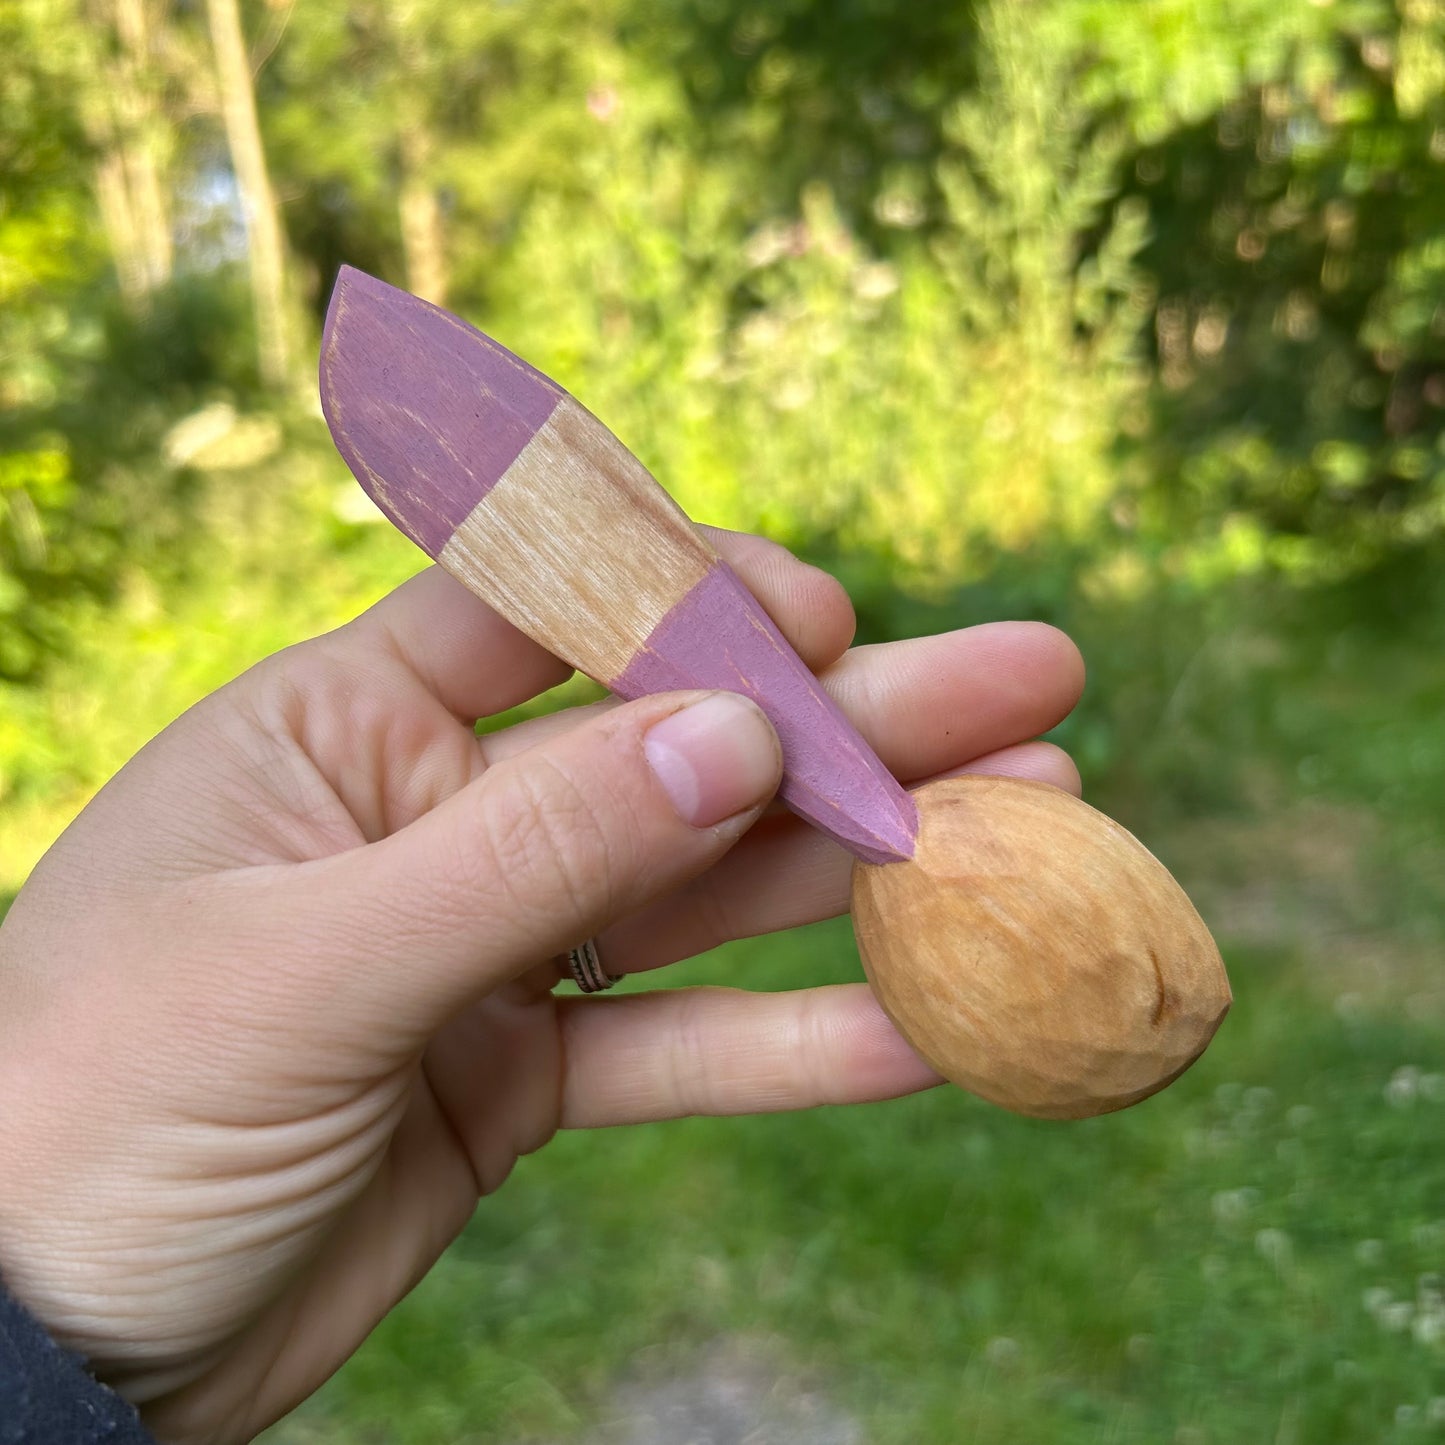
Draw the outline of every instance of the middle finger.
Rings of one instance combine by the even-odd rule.
[[[1053,629],[1031,624],[993,624],[937,637],[853,651],[824,678],[893,771],[909,784],[963,770],[1036,778],[1078,792],[1078,775],[1068,757],[1047,743],[1017,741],[1047,730],[1071,710],[1083,681],[1074,645]],[[636,972],[665,965],[735,938],[792,927],[835,915],[847,909],[852,859],[836,844],[790,815],[780,812],[765,818],[721,861],[686,887],[606,931],[598,942],[610,972]]]
[[[818,677],[896,778],[906,783],[915,782],[1048,731],[1071,712],[1083,689],[1083,665],[1076,646],[1065,634],[1043,623],[998,621],[927,637],[852,648]],[[526,750],[576,725],[587,714],[584,708],[534,718],[485,737],[483,744],[489,765]],[[614,706],[610,698],[590,707]]]

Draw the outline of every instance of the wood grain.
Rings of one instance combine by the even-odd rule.
[[[768,713],[784,742],[783,801],[860,856],[875,861],[911,856],[916,817],[911,801],[781,636],[771,619],[637,459],[598,420],[530,365],[457,317],[351,268],[342,268],[328,311],[320,367],[322,407],[339,450],[364,488],[394,522],[482,599],[551,652],[627,697],[673,689],[722,688],[748,693]]]
[[[636,458],[575,400],[564,396],[550,417],[440,550],[436,559],[486,602],[547,649],[606,685],[622,673],[658,625],[718,560],[716,554]]]
[[[1126,831],[1063,792],[1021,781],[973,778],[936,783],[909,797],[807,670],[753,597],[626,448],[588,412],[527,363],[450,314],[349,268],[341,276],[328,315],[321,366],[322,403],[338,447],[357,477],[394,521],[484,600],[549,650],[625,696],[682,688],[721,687],[753,697],[772,719],[784,744],[784,801],[855,854],[853,919],[866,969],[884,1007],[922,1055],[946,1076],[1007,1108],[1048,1117],[1080,1117],[1123,1107],[1166,1085],[1203,1050],[1231,1001],[1222,965],[1207,931],[1176,882]]]
[[[342,267],[328,308],[319,364],[320,401],[334,441],[359,482],[389,519],[435,558],[463,518],[483,499],[553,412],[565,393],[534,368],[454,315],[350,267]]]
[[[508,469],[457,527],[437,558],[471,590],[540,644],[627,699],[673,689],[722,688],[749,696],[768,714],[779,734],[786,765],[780,796],[795,811],[860,857],[878,863],[911,856],[916,820],[913,803],[798,657],[767,614],[636,459],[578,403],[565,397]]]
[[[913,861],[885,866],[854,865],[853,924],[868,977],[884,1009],[922,1057],[948,1079],[1005,1108],[1046,1118],[1080,1118],[1123,1108],[1165,1087],[1205,1049],[1231,1002],[1228,980],[1209,931],[1169,872],[1127,830],[1068,794],[1047,785],[1013,779],[969,777],[936,782],[915,793],[921,825]]]

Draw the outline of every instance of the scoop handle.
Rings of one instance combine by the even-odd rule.
[[[323,407],[340,451],[381,509],[482,600],[550,651],[625,698],[678,689],[719,688],[746,694],[761,706],[779,733],[785,764],[780,796],[788,806],[866,862],[881,863],[912,857],[918,822],[913,802],[788,644],[761,605],[630,451],[573,398],[482,333],[430,304],[348,268],[334,292],[323,347],[321,375]]]
[[[858,856],[876,864],[911,855],[917,815],[909,798],[797,655],[754,596],[632,454],[603,425],[566,396],[505,476],[464,520],[438,555],[438,561],[505,617],[557,655],[627,699],[664,691],[717,687],[749,696],[766,712],[780,736],[784,760],[783,802]]]

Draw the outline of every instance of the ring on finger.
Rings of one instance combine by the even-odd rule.
[[[619,977],[608,973],[602,965],[595,938],[589,938],[577,946],[566,951],[564,957],[569,975],[583,993],[595,993],[605,991],[617,984]]]

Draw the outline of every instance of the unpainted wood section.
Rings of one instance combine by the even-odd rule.
[[[865,969],[882,1006],[915,1049],[943,1076],[1002,1107],[1041,1117],[1079,1118],[1120,1109],[1154,1093],[1182,1073],[1207,1045],[1232,1001],[1223,963],[1206,926],[1169,872],[1125,829],[1067,793],[1041,783],[970,776],[937,782],[915,793],[921,822],[915,857],[909,862],[854,866],[852,915]]]
[[[574,400],[566,396],[498,482],[457,528],[437,559],[489,605],[553,653],[605,684],[620,675],[656,626],[718,560],[685,515],[630,452],[606,428]]]

